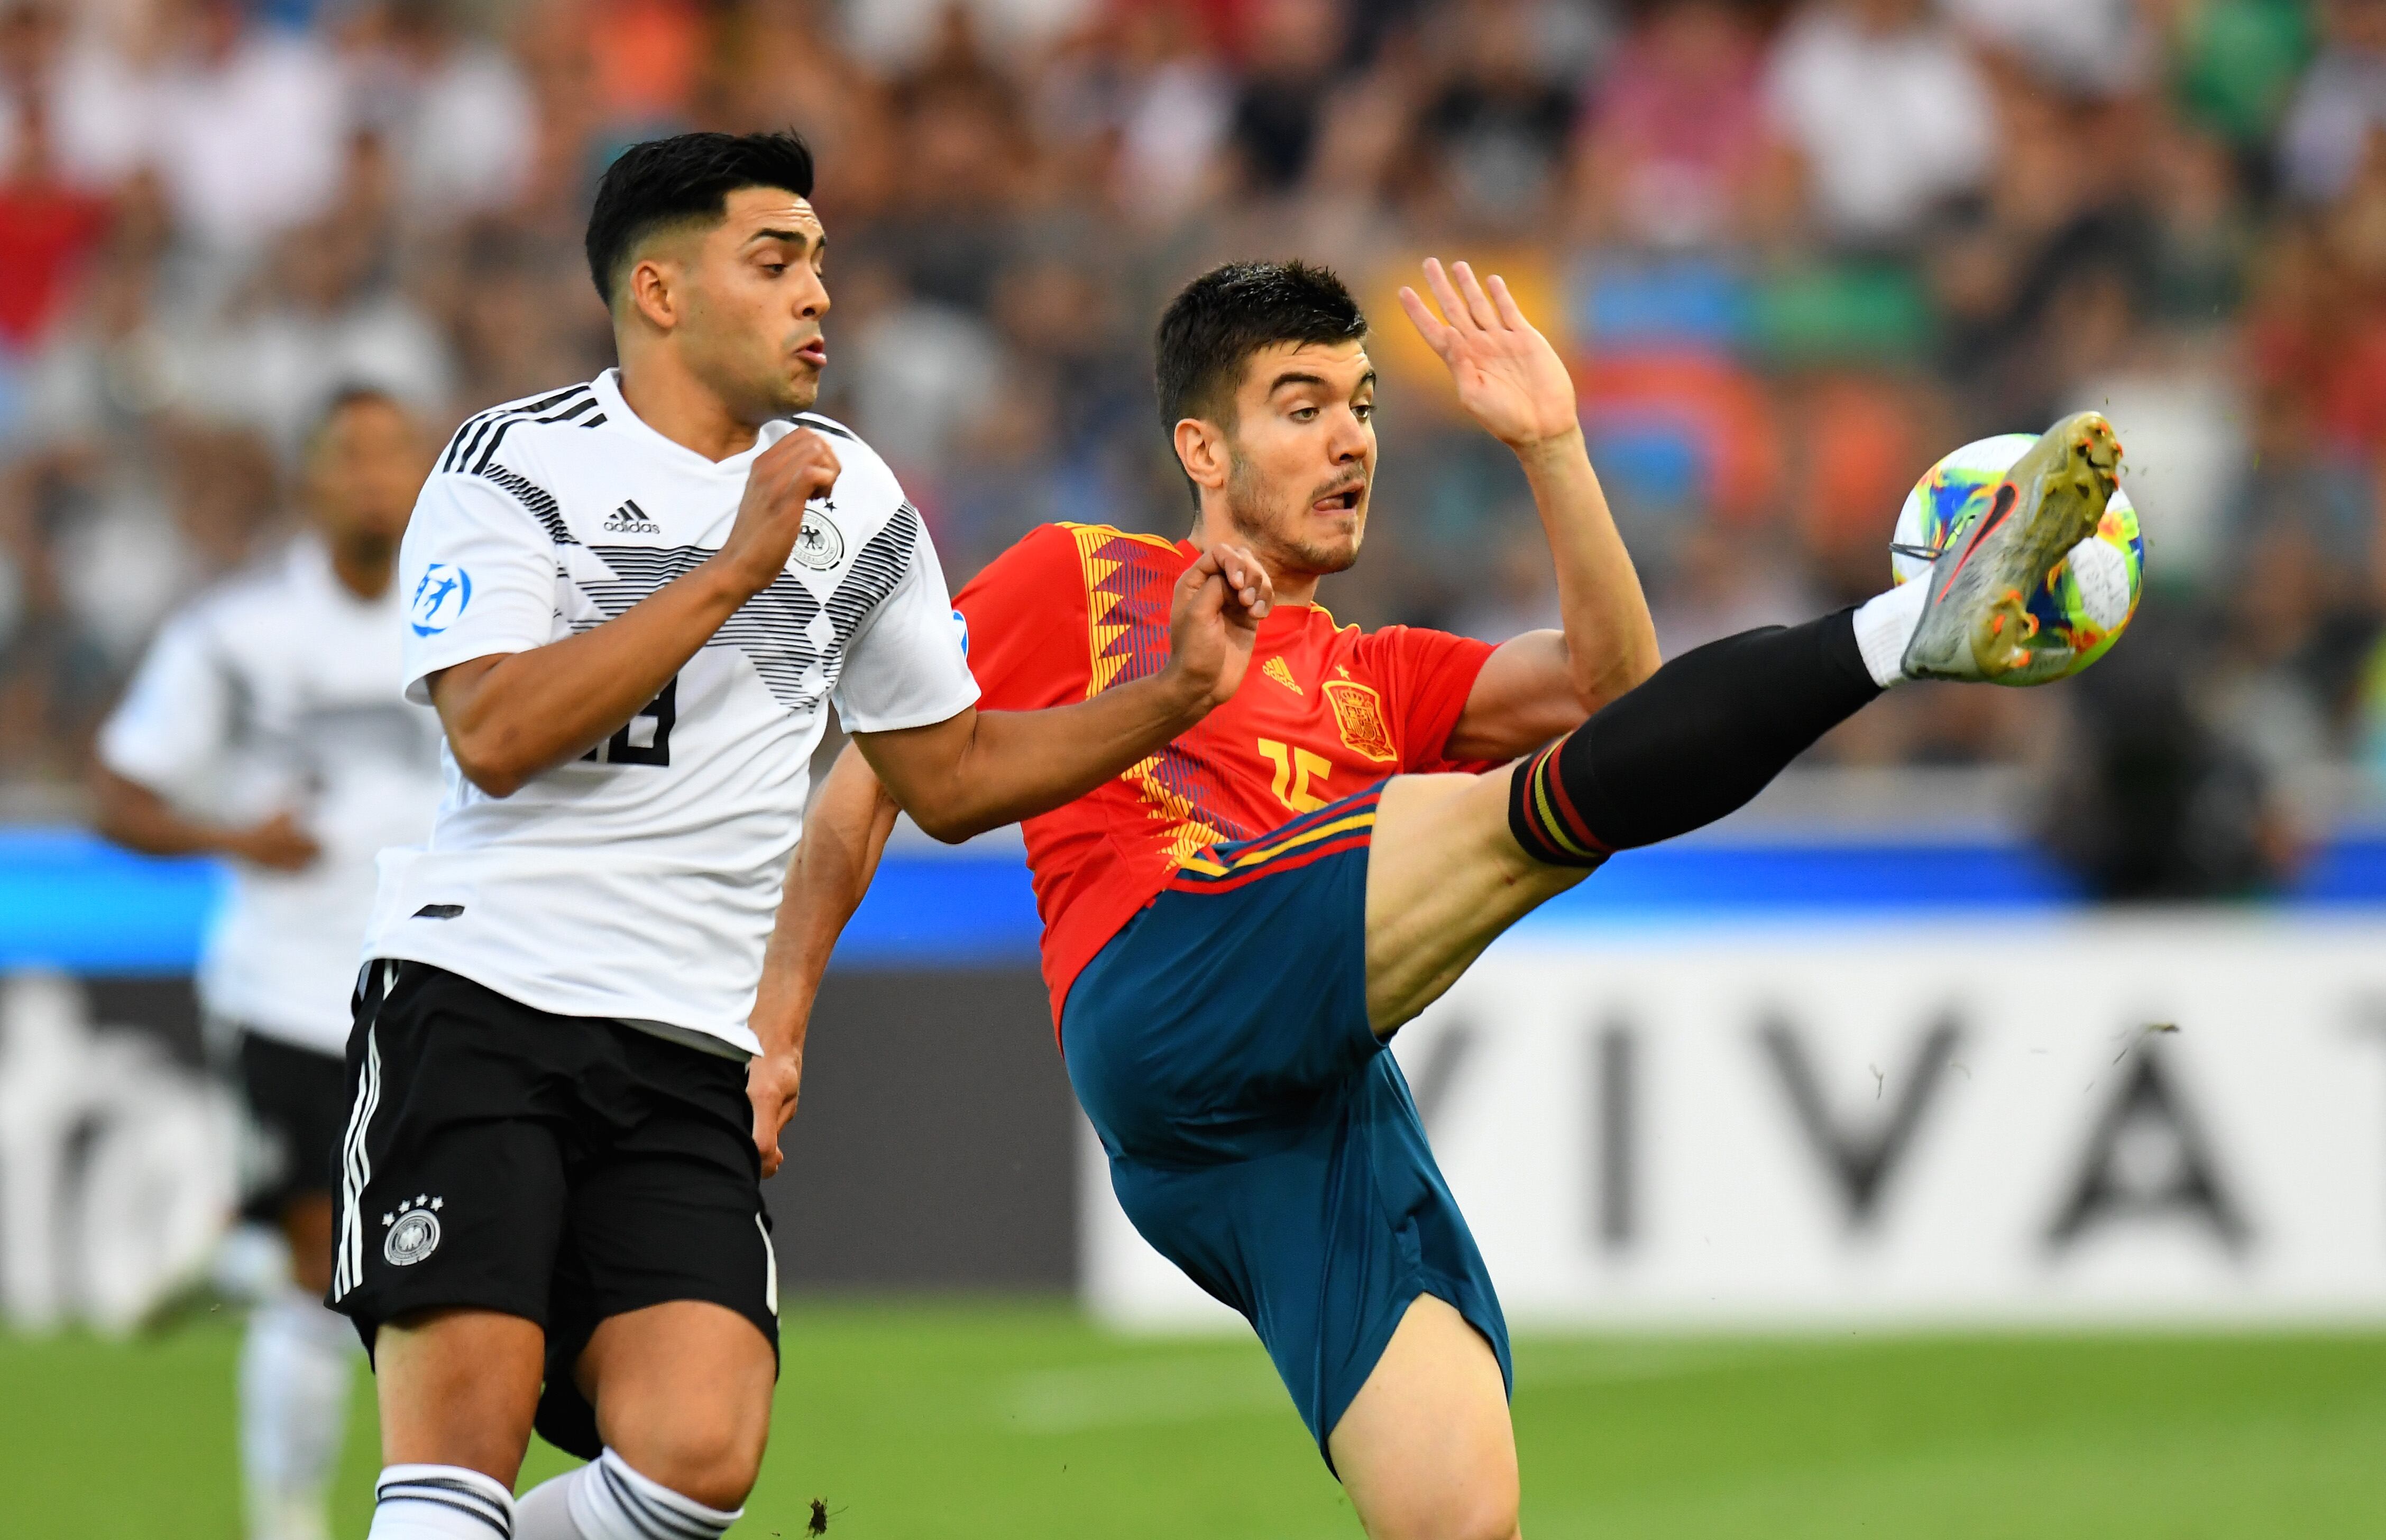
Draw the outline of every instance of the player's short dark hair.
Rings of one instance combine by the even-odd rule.
[[[684,133],[633,145],[612,163],[601,180],[587,226],[585,245],[591,278],[609,309],[622,265],[651,232],[667,226],[717,222],[725,216],[727,196],[748,186],[779,189],[809,199],[814,185],[814,157],[802,136],[789,131],[737,135],[708,131]]]
[[[325,434],[337,420],[353,407],[368,405],[385,406],[409,418],[412,414],[405,402],[390,388],[368,381],[351,380],[337,384],[322,401],[307,431],[301,448],[310,456],[320,444]]]
[[[1368,332],[1366,319],[1344,282],[1329,269],[1295,260],[1233,262],[1215,267],[1189,282],[1167,307],[1154,334],[1157,393],[1164,428],[1172,432],[1177,421],[1192,417],[1232,427],[1235,397],[1250,357],[1265,348],[1287,344],[1333,344],[1363,339]]]

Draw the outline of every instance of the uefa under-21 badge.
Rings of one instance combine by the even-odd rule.
[[[419,1196],[413,1199],[401,1203],[395,1213],[384,1213],[382,1221],[387,1230],[383,1246],[384,1259],[393,1266],[410,1266],[429,1257],[437,1247],[441,1239],[441,1225],[436,1211],[444,1208],[444,1197]]]
[[[409,621],[417,636],[429,636],[444,632],[465,611],[473,588],[469,574],[462,568],[434,561],[426,568],[410,600]]]
[[[841,531],[826,517],[826,511],[834,508],[834,503],[824,502],[817,507],[808,506],[791,552],[792,559],[809,570],[822,571],[834,568],[843,558],[845,545]]]

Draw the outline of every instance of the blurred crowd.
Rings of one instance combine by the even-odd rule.
[[[2386,761],[2379,521],[2386,424],[2386,0],[0,0],[0,782],[71,779],[91,727],[161,614],[284,528],[290,452],[320,402],[345,382],[380,382],[414,403],[436,434],[483,405],[585,378],[611,359],[578,244],[593,181],[622,145],[673,129],[797,127],[816,147],[833,252],[828,409],[884,451],[925,512],[955,584],[1036,521],[1069,518],[1178,532],[1188,516],[1149,389],[1148,329],[1174,284],[1226,257],[1303,255],[1340,269],[1376,318],[1384,457],[1367,557],[1324,595],[1342,620],[1426,622],[1498,638],[1555,618],[1545,548],[1512,459],[1469,426],[1391,297],[1428,253],[1499,270],[1576,365],[1593,454],[1651,592],[1666,650],[1864,596],[1885,583],[1888,526],[1911,481],[1947,447],[2093,405],[2116,419],[2153,550],[2141,658],[2053,691],[1902,690],[1818,751],[1847,764],[1967,764],[2037,756],[2078,788],[2053,816],[2110,825],[2111,780],[2169,765],[2181,820],[2216,821],[2216,862],[2277,860],[2315,767]]]

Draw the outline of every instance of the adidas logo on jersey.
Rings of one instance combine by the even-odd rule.
[[[1305,694],[1294,678],[1288,665],[1280,655],[1267,660],[1262,670],[1265,675],[1298,695]]]
[[[650,519],[634,500],[627,500],[606,519],[603,528],[609,533],[659,534],[662,532],[660,526]]]

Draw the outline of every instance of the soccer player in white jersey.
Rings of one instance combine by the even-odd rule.
[[[1136,684],[1049,712],[980,713],[955,616],[920,517],[880,458],[841,426],[809,414],[825,361],[825,232],[810,206],[811,156],[794,136],[705,134],[634,145],[603,178],[587,231],[590,271],[612,315],[620,369],[468,421],[433,468],[401,552],[406,690],[443,720],[448,791],[428,846],[387,853],[347,1056],[350,1091],[330,1296],[375,1354],[384,1447],[371,1540],[707,1540],[733,1523],[760,1467],[776,1366],[775,1269],[760,1193],[801,1072],[792,1037],[757,1038],[756,990],[828,704],[891,790],[930,833],[955,839],[1063,803],[1152,754],[1238,686],[1271,590],[1246,552],[1221,548],[1175,586],[1170,666]],[[510,1490],[532,1428],[592,1462],[513,1501]]]
[[[230,899],[211,936],[197,981],[211,1045],[232,1068],[245,1114],[244,1217],[279,1229],[288,1246],[288,1279],[260,1298],[249,1321],[240,1368],[241,1450],[252,1540],[309,1540],[328,1534],[324,1497],[339,1453],[354,1348],[348,1325],[321,1304],[331,1270],[333,1158],[345,1109],[341,1056],[349,1031],[358,952],[375,895],[374,856],[383,845],[422,837],[440,795],[435,720],[401,699],[395,685],[405,608],[392,579],[398,543],[430,459],[416,425],[390,396],[359,388],[337,394],[307,444],[303,469],[312,527],[288,545],[201,597],[164,627],[100,738],[93,776],[101,833],[149,854],[212,854],[231,858]]]

